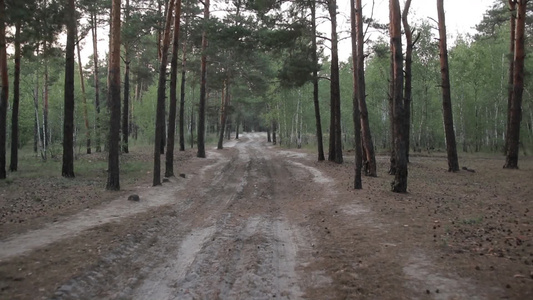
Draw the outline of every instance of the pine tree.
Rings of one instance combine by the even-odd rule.
[[[68,3],[65,18],[67,26],[67,41],[66,48],[65,73],[64,113],[63,134],[63,153],[62,176],[67,178],[71,178],[75,177],[74,170],[74,85],[75,63],[74,50],[75,52],[76,24],[76,17],[75,0],[69,0]]]
[[[119,167],[120,141],[120,105],[121,101],[120,90],[121,86],[120,71],[120,47],[121,43],[120,37],[121,19],[121,0],[112,0],[110,36],[110,52],[109,57],[108,80],[109,85],[108,90],[108,100],[110,111],[110,116],[108,142],[109,147],[108,158],[108,174],[106,190],[120,190],[120,171]]]

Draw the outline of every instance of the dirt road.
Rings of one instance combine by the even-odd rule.
[[[139,191],[141,202],[133,202],[122,198],[97,208],[86,210],[40,229],[7,238],[0,243],[0,260],[7,271],[0,271],[2,295],[14,299],[52,298],[57,299],[366,299],[483,299],[499,298],[506,295],[505,288],[474,280],[457,272],[449,263],[425,247],[409,226],[375,212],[360,201],[353,191],[326,175],[334,166],[315,162],[313,157],[302,152],[280,150],[266,143],[264,134],[249,133],[239,141],[227,143],[224,150],[210,150],[206,160],[196,159],[185,179],[174,178],[163,186]],[[9,271],[17,267],[28,269],[29,264],[48,265],[35,272],[18,278],[34,289],[21,291],[12,288],[9,282],[18,279]],[[69,265],[70,277],[66,280],[60,276],[62,264]],[[61,251],[76,253],[55,259]],[[78,267],[72,265],[74,260],[87,260]],[[62,278],[59,282],[51,282],[55,277]]]

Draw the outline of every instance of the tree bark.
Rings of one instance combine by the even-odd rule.
[[[79,42],[79,35],[78,40],[76,44],[77,54],[78,66],[80,78],[80,84],[82,92],[83,115],[84,119],[84,123],[86,132],[85,137],[86,135],[86,153],[91,155],[91,137],[89,124],[86,93],[85,84],[81,59]]]
[[[14,41],[15,49],[15,61],[14,70],[13,99],[11,127],[12,132],[11,137],[11,158],[9,170],[13,172],[17,171],[18,167],[18,159],[19,137],[19,114],[20,94],[20,90],[21,48],[20,34],[21,28],[21,21],[17,19],[16,25]]]
[[[47,42],[45,41],[43,46],[44,64],[44,72],[43,87],[44,91],[43,100],[43,135],[42,139],[43,143],[43,159],[46,160],[48,151],[49,141],[50,132],[48,119],[49,105],[49,83],[48,60],[47,55],[48,51]]]
[[[169,117],[166,158],[165,167],[165,176],[168,177],[174,176],[174,165],[173,163],[175,138],[177,101],[177,85],[178,63],[179,36],[181,8],[181,0],[176,0],[175,7],[174,18],[173,41],[171,64],[170,98]]]
[[[510,58],[509,59],[508,82],[508,98],[507,124],[506,129],[510,128],[511,116],[511,110],[513,93],[514,71],[514,59],[515,47],[516,25],[516,8],[517,0],[508,0],[509,4],[510,16],[510,33],[509,54]],[[504,151],[507,156],[507,152],[509,143],[509,136],[510,135],[506,134],[505,139]]]
[[[316,17],[316,5],[315,1],[311,1],[311,17],[312,29],[313,33],[312,42],[312,58],[314,66],[313,75],[313,100],[315,113],[316,127],[316,132],[318,152],[318,161],[325,161],[323,142],[322,124],[321,119],[320,113],[319,98],[319,89],[318,68],[318,64],[317,45],[316,38],[317,40]]]
[[[182,53],[183,51],[182,58],[182,67],[181,80],[180,97],[179,120],[179,135],[180,151],[185,151],[185,122],[184,118],[185,112],[184,113],[185,107],[185,95],[186,73],[186,67],[187,57],[186,53],[187,47],[187,42],[186,38],[183,42]],[[185,20],[185,31],[187,32],[188,29],[189,17],[190,16],[186,15]]]
[[[108,174],[106,190],[120,190],[120,173],[119,169],[120,139],[120,119],[121,113],[120,105],[121,101],[120,90],[121,86],[120,73],[120,49],[121,43],[120,39],[121,25],[120,14],[121,0],[112,0],[111,19],[111,34],[109,59],[108,78],[109,89],[108,92],[108,101],[110,109],[110,117],[108,143],[109,148],[108,159]]]
[[[395,86],[394,77],[394,49],[393,44],[391,41],[390,54],[390,63],[389,86],[389,93],[388,98],[389,104],[390,136],[390,164],[388,172],[389,175],[396,175],[396,161],[395,142],[394,119],[395,119],[394,114],[394,90]],[[389,24],[389,29],[392,33],[392,27],[391,29],[392,24]]]
[[[402,14],[402,21],[404,29],[406,40],[405,68],[404,72],[405,76],[404,101],[404,107],[406,107],[404,124],[403,124],[406,135],[406,140],[407,162],[409,162],[410,140],[410,134],[411,112],[410,110],[412,97],[412,59],[414,43],[413,38],[412,32],[408,20],[408,16],[411,3],[411,0],[406,0],[404,7],[404,10]]]
[[[277,143],[276,131],[277,131],[276,121],[272,121],[272,141],[273,145],[276,145]]]
[[[440,56],[441,74],[442,84],[441,82],[443,102],[442,101],[446,141],[448,164],[448,172],[455,172],[459,171],[459,166],[456,146],[456,142],[453,121],[449,72],[446,31],[445,20],[445,16],[443,4],[443,0],[437,0],[438,19],[439,29],[439,40]]]
[[[205,148],[205,121],[206,99],[207,77],[207,56],[206,52],[208,44],[207,37],[207,32],[205,28],[202,33],[202,44],[201,67],[201,79],[200,94],[199,111],[197,141],[198,146],[197,157],[204,158],[206,157]],[[208,22],[209,18],[210,10],[210,0],[204,0],[204,22]]]
[[[0,99],[0,179],[6,179],[7,175],[6,168],[6,142],[7,120],[8,92],[9,87],[7,63],[6,42],[6,16],[4,0],[0,0],[0,74],[1,78]]]
[[[95,8],[91,12],[91,28],[93,44],[93,72],[95,95],[94,101],[95,101],[95,152],[101,152],[100,112],[100,102],[99,75],[99,71],[98,64],[99,66],[98,55],[98,49],[97,45],[98,41],[97,32],[97,18]]]
[[[157,22],[157,44],[158,60],[161,61],[162,55],[161,45],[162,39],[162,25],[161,18],[163,18],[164,17],[162,9],[161,0],[157,0],[158,21]],[[164,0],[167,1],[173,1],[171,0]]]
[[[221,112],[220,123],[219,137],[217,147],[219,150],[223,149],[223,143],[226,126],[227,120],[227,111],[229,99],[229,81],[227,78],[224,82],[224,86],[222,94]]]
[[[157,104],[155,128],[154,157],[153,186],[161,185],[161,145],[165,132],[165,107],[166,85],[166,74],[168,58],[168,52],[170,44],[170,34],[174,0],[170,0],[168,7],[162,44],[162,54],[160,62],[157,98]]]
[[[240,121],[240,113],[237,113],[236,123],[235,130],[235,139],[238,140],[239,138]]]
[[[366,103],[366,93],[364,67],[364,37],[363,20],[361,0],[356,0],[356,31],[357,39],[356,65],[354,65],[356,78],[356,95],[358,98],[358,102],[360,114],[362,144],[364,151],[364,164],[365,174],[368,176],[377,177],[377,168],[374,147],[368,117],[368,111]]]
[[[45,160],[44,159],[43,148],[40,123],[39,116],[39,86],[40,88],[39,81],[39,70],[36,70],[34,78],[35,81],[33,97],[34,103],[34,114],[35,118],[34,129],[34,148],[35,152],[39,151],[39,155],[41,155],[41,159]]]
[[[74,178],[74,146],[73,142],[74,136],[74,85],[75,63],[74,50],[75,52],[76,24],[76,19],[75,0],[69,0],[68,3],[65,17],[67,26],[67,35],[65,69],[65,77],[64,110],[63,135],[63,143],[62,176],[68,178]]]
[[[330,143],[328,160],[333,161],[338,164],[343,163],[342,148],[341,114],[340,109],[340,82],[339,71],[338,48],[338,41],[336,28],[337,24],[336,16],[337,12],[336,4],[336,0],[329,0],[328,4],[328,8],[331,21],[331,45],[332,43],[331,52],[331,73],[330,88],[331,106]]]
[[[520,126],[522,115],[522,103],[524,87],[524,70],[525,48],[525,25],[527,0],[518,0],[516,27],[515,45],[513,62],[514,66],[512,99],[509,116],[510,114],[509,126],[507,130],[508,142],[508,146],[506,160],[504,168],[513,169],[518,169],[518,160],[520,140]]]
[[[123,44],[124,52],[124,65],[125,69],[124,74],[124,95],[122,113],[122,140],[121,144],[123,153],[129,153],[129,134],[130,132],[129,119],[130,86],[130,60],[129,41]],[[126,0],[124,12],[124,21],[127,25],[130,21],[130,1]]]
[[[398,0],[390,0],[390,17],[391,43],[393,52],[393,76],[394,92],[392,96],[393,100],[393,106],[394,138],[395,164],[396,169],[395,178],[391,185],[393,192],[402,193],[407,192],[407,180],[408,176],[406,138],[405,127],[402,126],[405,119],[405,110],[410,108],[404,106],[403,95],[403,86],[404,82],[403,65],[402,40],[401,35],[401,15],[400,6]]]
[[[352,53],[353,77],[353,93],[352,97],[353,105],[353,118],[354,124],[355,146],[355,160],[354,169],[355,173],[354,180],[354,189],[362,189],[362,157],[361,132],[361,126],[360,107],[359,102],[360,98],[358,94],[359,71],[358,67],[364,67],[359,65],[359,60],[357,54],[357,37],[358,29],[356,29],[356,19],[360,18],[360,16],[355,16],[361,12],[361,5],[360,0],[356,0],[358,6],[354,6],[354,0],[350,0],[350,15],[351,31]]]

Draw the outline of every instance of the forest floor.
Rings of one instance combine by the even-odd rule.
[[[96,171],[79,172],[77,179],[67,179],[26,168],[0,183],[0,299],[344,299],[533,299],[533,157],[520,157],[520,170],[504,170],[502,156],[461,155],[459,163],[471,170],[448,174],[446,159],[442,154],[412,155],[409,167],[409,194],[390,193],[391,177],[386,174],[388,157],[378,156],[379,178],[363,178],[363,190],[352,190],[353,170],[353,153],[346,153],[346,162],[341,165],[316,161],[315,155],[306,150],[286,150],[267,143],[265,133],[250,133],[226,143],[224,150],[209,150],[206,159],[195,158],[195,150],[175,153],[177,176],[157,187],[151,187],[151,174],[148,170],[152,159],[148,151],[122,155],[122,192],[105,192],[105,156],[101,154],[82,155],[76,163],[101,168]],[[128,201],[130,194],[139,194],[140,201]],[[132,172],[138,162],[146,162]]]

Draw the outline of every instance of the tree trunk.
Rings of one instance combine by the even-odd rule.
[[[34,102],[34,112],[35,118],[34,131],[35,129],[34,137],[35,141],[33,142],[37,145],[34,146],[36,152],[38,150],[41,157],[44,161],[43,145],[41,131],[39,116],[40,112],[39,111],[39,71],[38,69],[35,73],[35,77],[34,96],[33,98]]]
[[[192,106],[191,105],[190,114],[190,148],[192,149],[194,146],[194,133],[195,125],[196,125],[194,121],[194,110]],[[193,98],[194,96],[194,87],[193,89]]]
[[[120,90],[121,86],[120,73],[120,48],[121,44],[120,39],[121,25],[120,14],[121,0],[112,0],[110,37],[111,35],[109,57],[108,80],[109,85],[108,96],[108,101],[110,109],[110,117],[108,143],[109,150],[108,157],[108,174],[106,190],[120,190],[119,172],[120,136],[120,119],[121,113],[120,105],[121,101]]]
[[[355,5],[356,3],[356,38],[357,42],[356,63],[354,64],[356,79],[355,91],[358,98],[358,102],[360,114],[362,144],[364,151],[364,164],[365,174],[368,176],[377,177],[377,169],[374,146],[371,134],[368,116],[368,111],[366,103],[366,93],[364,67],[364,35],[363,20],[361,0],[356,0]]]
[[[0,0],[0,74],[1,78],[0,99],[0,179],[6,179],[7,175],[6,170],[6,142],[7,120],[8,94],[9,83],[8,78],[6,43],[6,16],[4,0]]]
[[[507,109],[508,107],[507,116],[507,125],[506,127],[507,131],[510,127],[511,117],[511,110],[513,93],[514,73],[514,59],[515,47],[516,25],[516,8],[517,0],[508,0],[509,4],[509,8],[511,16],[510,19],[510,37],[509,50],[510,56],[509,60],[508,81],[508,102]],[[507,156],[507,152],[509,144],[509,136],[510,135],[506,134],[505,139],[504,151]]]
[[[395,119],[394,114],[394,96],[395,92],[394,91],[395,87],[394,76],[394,49],[393,44],[391,39],[390,56],[390,63],[389,86],[389,94],[388,96],[390,128],[390,164],[388,172],[389,175],[396,175],[396,161],[395,142],[394,119]],[[389,24],[390,30],[392,33],[392,27],[391,29],[392,24]]]
[[[393,114],[394,130],[394,144],[396,167],[395,178],[391,185],[393,192],[402,193],[407,192],[407,180],[408,176],[407,157],[407,148],[405,128],[403,125],[405,121],[405,110],[410,108],[404,106],[403,95],[403,82],[404,84],[402,42],[401,33],[401,13],[398,0],[390,0],[390,15],[391,43],[393,52],[393,79],[394,87],[393,100],[394,110]]]
[[[128,141],[129,135],[129,117],[130,87],[130,66],[129,41],[123,44],[124,52],[124,65],[125,69],[124,76],[124,93],[122,113],[122,140],[121,144],[123,153],[129,153]],[[124,19],[124,23],[127,24],[130,22],[130,1],[126,0],[126,3],[124,11],[125,15]]]
[[[50,131],[48,123],[49,101],[49,85],[48,62],[47,55],[48,51],[47,43],[45,40],[44,45],[43,53],[44,57],[44,74],[43,87],[44,91],[43,100],[43,138],[42,136],[43,144],[43,156],[46,161],[48,151]]]
[[[93,44],[93,55],[94,79],[95,99],[94,97],[95,105],[95,152],[101,152],[101,137],[100,126],[101,128],[100,119],[100,102],[99,95],[100,97],[99,80],[99,71],[98,64],[99,66],[98,55],[98,51],[97,44],[98,40],[97,35],[97,17],[95,11],[91,11],[91,28]]]
[[[91,154],[91,137],[89,123],[88,115],[87,100],[86,95],[85,84],[81,59],[79,42],[79,36],[78,38],[77,36],[78,40],[76,44],[78,63],[79,72],[80,78],[80,84],[82,92],[82,96],[83,112],[84,122],[86,133],[86,152],[87,154]]]
[[[184,114],[185,106],[185,94],[186,72],[186,65],[187,57],[186,53],[187,47],[187,39],[183,39],[183,45],[182,67],[181,80],[180,97],[179,120],[179,135],[180,151],[185,151],[185,122],[184,118],[185,112]],[[187,33],[188,27],[189,17],[190,16],[186,15],[185,20],[185,30]]]
[[[229,99],[229,81],[227,78],[224,82],[224,86],[222,94],[221,109],[220,125],[219,136],[217,147],[219,150],[223,149],[223,143],[226,126],[227,120],[227,111]]]
[[[412,58],[414,43],[411,29],[407,19],[411,3],[411,0],[406,0],[402,17],[402,21],[404,29],[406,40],[405,68],[404,72],[405,76],[404,101],[405,113],[404,127],[404,131],[406,134],[406,140],[407,162],[409,162],[410,140],[411,107],[412,91]]]
[[[20,80],[21,46],[20,36],[21,26],[21,22],[19,19],[16,23],[15,36],[14,40],[15,48],[15,63],[14,68],[13,101],[11,127],[12,132],[11,137],[11,158],[9,170],[13,172],[17,171],[18,167],[18,159],[19,137],[19,113],[20,91]]]
[[[524,78],[525,38],[525,25],[527,0],[518,0],[517,3],[518,4],[516,25],[515,48],[513,64],[514,64],[513,85],[512,99],[509,116],[510,115],[509,127],[507,129],[508,145],[506,160],[504,168],[513,169],[518,169],[518,159],[520,140],[520,126],[522,115],[522,102],[524,87]]]
[[[161,145],[165,132],[165,107],[166,85],[166,75],[168,56],[168,52],[170,44],[170,34],[174,0],[169,0],[170,2],[168,6],[162,45],[162,54],[160,62],[157,98],[157,104],[155,128],[154,157],[153,186],[161,185]]]
[[[157,44],[158,60],[161,61],[162,55],[161,45],[162,39],[162,30],[163,24],[162,26],[161,18],[162,18],[166,17],[163,14],[161,2],[163,2],[161,0],[157,0],[157,10],[158,14],[157,15],[158,19],[157,24]],[[167,1],[172,1],[170,0],[164,0]]]
[[[206,157],[205,148],[205,121],[206,99],[207,77],[207,56],[206,52],[207,48],[207,32],[205,29],[202,33],[202,44],[201,67],[201,77],[200,96],[199,111],[197,141],[198,146],[197,157],[204,158]],[[210,8],[210,0],[204,0],[204,22],[207,22],[209,18]]]
[[[276,121],[272,121],[272,141],[273,145],[276,145],[277,141],[276,136],[276,129],[277,131]]]
[[[318,53],[316,38],[317,40],[316,25],[316,5],[315,1],[311,1],[311,6],[312,28],[313,33],[312,42],[312,57],[314,66],[313,75],[313,100],[315,112],[316,130],[317,143],[318,151],[318,161],[325,161],[323,142],[322,124],[321,119],[320,113],[319,98],[319,90],[318,71],[319,65],[317,51]]]
[[[439,29],[439,42],[440,54],[441,76],[442,81],[441,85],[442,89],[443,105],[443,112],[445,131],[448,162],[448,171],[453,172],[459,171],[459,166],[457,154],[455,135],[453,121],[449,73],[447,46],[445,19],[445,15],[443,5],[443,0],[437,0],[438,19]]]
[[[173,41],[171,64],[170,98],[169,117],[166,158],[165,167],[165,176],[168,177],[174,176],[174,166],[173,162],[175,138],[177,101],[177,85],[178,63],[179,36],[181,8],[181,0],[176,0],[175,7],[174,18]]]
[[[356,30],[356,18],[359,19],[360,17],[358,14],[361,13],[361,5],[360,0],[356,0],[358,7],[354,6],[354,0],[350,0],[350,16],[351,30],[352,54],[353,76],[353,93],[352,97],[353,105],[353,115],[355,142],[354,146],[355,150],[355,160],[354,169],[355,173],[354,180],[354,189],[362,189],[362,156],[361,133],[361,121],[359,99],[360,101],[358,86],[360,75],[358,69],[360,67],[365,67],[359,65],[359,59],[357,55],[358,48],[357,45],[357,36],[356,31],[358,34],[359,29]],[[356,15],[356,9],[357,10],[357,18]]]
[[[235,135],[235,139],[238,140],[239,138],[240,121],[240,113],[237,113],[236,123],[235,130],[236,130]]]
[[[331,75],[330,86],[331,108],[330,143],[328,160],[333,161],[340,165],[343,161],[342,152],[342,138],[341,123],[340,100],[340,83],[339,72],[338,49],[338,42],[336,29],[337,25],[336,14],[337,14],[336,5],[336,0],[329,0],[328,4],[328,8],[331,21],[331,45],[332,43],[331,52]]]
[[[65,17],[67,28],[67,37],[65,67],[65,82],[64,86],[65,90],[64,97],[64,111],[63,134],[63,152],[62,177],[71,178],[75,177],[74,170],[74,103],[74,92],[75,58],[74,53],[76,33],[76,17],[75,0],[69,0],[68,3]]]

